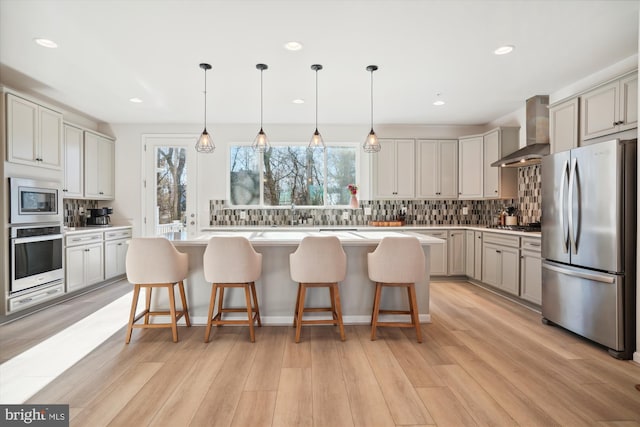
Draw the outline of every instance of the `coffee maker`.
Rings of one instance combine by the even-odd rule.
[[[87,217],[87,226],[110,226],[110,215],[113,211],[113,209],[108,207],[98,208],[88,209],[89,213],[89,217]]]

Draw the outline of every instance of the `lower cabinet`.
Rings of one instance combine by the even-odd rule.
[[[105,279],[107,279],[126,274],[125,264],[128,245],[126,239],[119,239],[121,240],[105,241],[104,245],[105,251]]]
[[[517,296],[519,295],[519,237],[515,236],[505,236],[489,233],[484,233],[482,248],[482,281]]]
[[[434,245],[430,246],[430,276],[446,276],[448,272],[447,264],[448,230],[437,231],[418,231],[421,234],[445,240],[443,244]]]
[[[526,300],[537,304],[541,304],[541,272],[542,264],[540,248],[540,238],[527,238],[523,237],[521,243],[520,266],[520,297]]]
[[[449,230],[448,247],[448,275],[465,275],[466,270],[465,257],[466,248],[465,245],[465,230]]]
[[[100,282],[104,280],[103,247],[101,232],[98,236],[100,241],[96,243],[84,244],[66,248],[66,257],[67,293]]]

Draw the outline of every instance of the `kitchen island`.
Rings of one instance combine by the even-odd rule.
[[[294,251],[305,236],[332,235],[339,238],[347,255],[347,274],[345,280],[340,283],[343,317],[345,324],[369,324],[375,287],[368,277],[367,266],[367,254],[373,251],[383,237],[412,235],[418,238],[422,245],[426,260],[424,280],[415,285],[421,322],[429,322],[429,268],[430,246],[445,243],[440,239],[413,233],[400,233],[392,231],[366,231],[332,230],[313,231],[277,229],[264,231],[218,231],[206,232],[196,236],[189,236],[185,233],[171,233],[167,236],[178,250],[189,255],[189,275],[185,283],[185,288],[192,324],[206,324],[211,286],[204,278],[202,260],[208,240],[213,236],[243,236],[249,239],[256,251],[263,254],[261,278],[255,283],[263,325],[287,325],[292,324],[298,285],[291,280],[289,272],[289,255]],[[407,293],[392,290],[383,294],[382,304],[389,309],[407,309]],[[329,301],[328,293],[318,289],[307,293],[307,306],[327,306]],[[230,292],[225,295],[225,305],[241,307],[244,303],[244,294],[240,292]],[[167,296],[157,291],[154,295],[154,304],[167,306]]]

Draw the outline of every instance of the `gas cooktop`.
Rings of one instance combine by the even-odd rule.
[[[530,223],[526,225],[489,225],[488,228],[514,231],[531,232],[541,232],[541,223]]]

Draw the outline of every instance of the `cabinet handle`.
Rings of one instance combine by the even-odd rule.
[[[102,195],[105,193],[101,191],[100,190],[99,194]]]
[[[25,298],[18,301],[20,304],[29,302],[33,300],[33,298],[29,297],[27,298]]]
[[[498,193],[498,190],[494,190],[494,193]]]
[[[64,192],[65,192],[69,191],[66,189],[61,190]]]
[[[90,249],[84,249],[85,252],[90,252]]]
[[[496,249],[496,253],[500,253],[503,251],[497,250]]]

